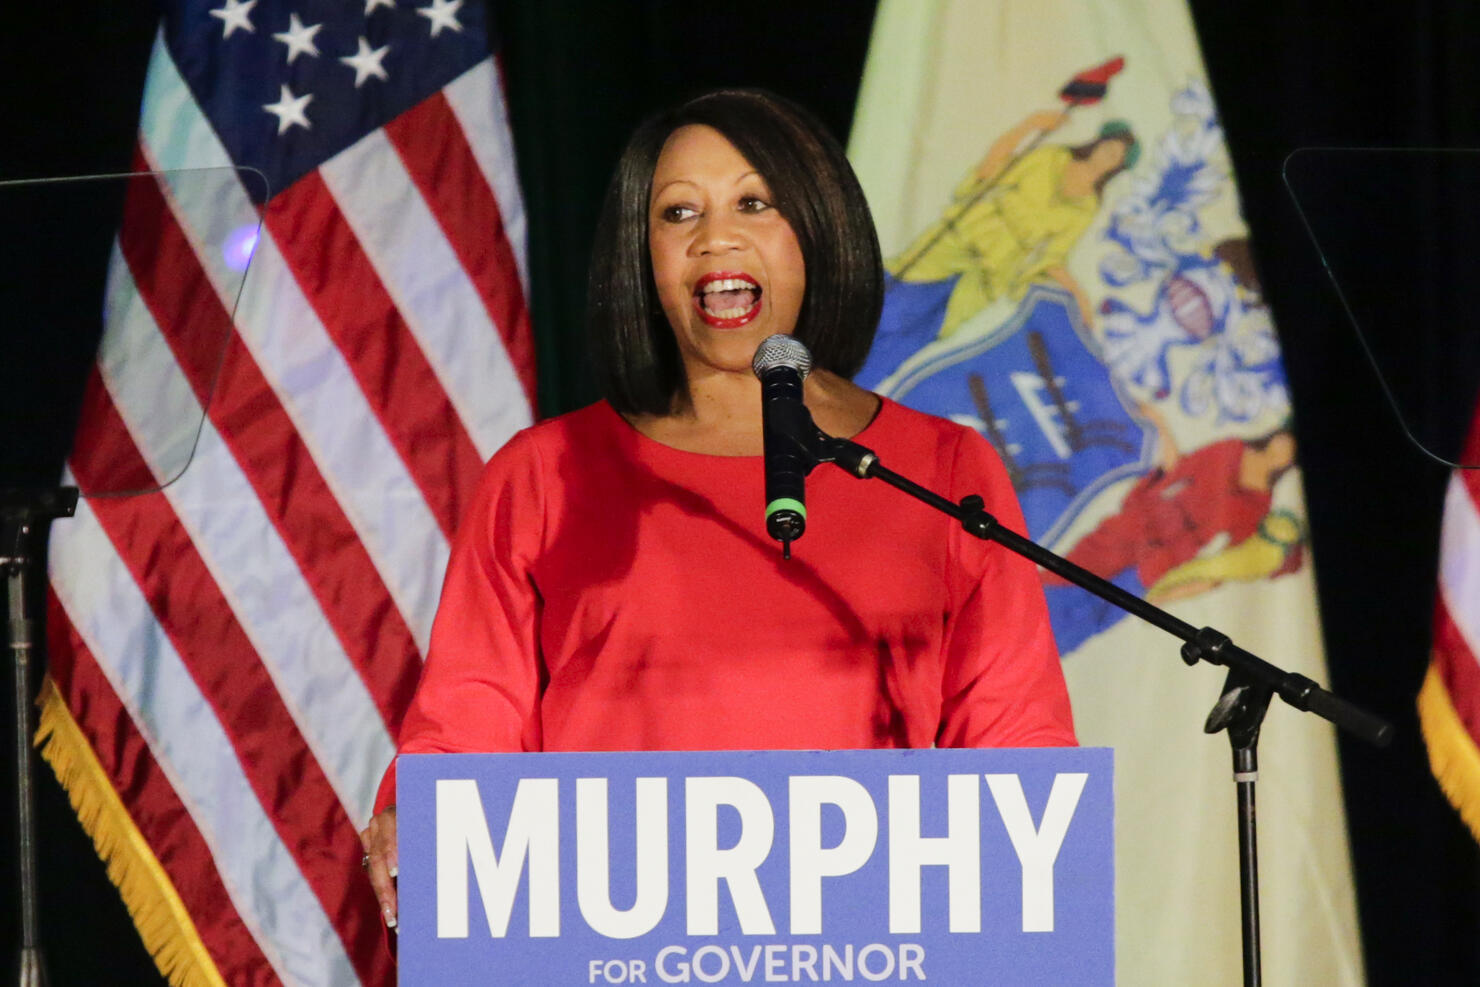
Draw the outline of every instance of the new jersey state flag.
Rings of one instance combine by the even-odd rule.
[[[1303,499],[1277,337],[1261,292],[1215,105],[1207,84],[1188,10],[1180,0],[884,0],[879,9],[849,150],[879,228],[889,280],[879,334],[858,382],[896,400],[977,428],[996,447],[1012,475],[1033,539],[1196,626],[1213,625],[1281,667],[1325,681]],[[1136,985],[1241,983],[1238,849],[1229,741],[1201,730],[1224,682],[1223,668],[1183,666],[1177,640],[1045,575],[1045,588],[1083,743],[1117,748],[1117,980]],[[1364,980],[1333,732],[1324,721],[1276,702],[1264,724],[1258,801],[1264,967],[1270,983],[1341,985]]]
[[[61,779],[158,965],[173,984],[385,985],[395,977],[381,919],[361,866],[359,838],[419,674],[453,531],[485,459],[531,418],[534,369],[524,287],[523,214],[485,5],[474,0],[175,0],[164,4],[142,103],[135,179],[126,195],[109,275],[104,336],[67,469],[84,494],[75,518],[54,527],[50,550],[50,676],[42,692],[42,751]],[[179,422],[193,445],[180,453]]]

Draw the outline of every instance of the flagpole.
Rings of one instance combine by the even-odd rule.
[[[39,931],[36,822],[32,761],[31,669],[33,661],[41,657],[41,619],[30,613],[28,576],[39,561],[40,540],[53,518],[73,516],[79,491],[74,486],[53,490],[31,491],[0,490],[0,567],[4,572],[7,585],[8,613],[8,644],[14,669],[15,724],[14,741],[17,816],[16,857],[18,863],[21,934],[16,983],[22,987],[42,987],[47,981]]]

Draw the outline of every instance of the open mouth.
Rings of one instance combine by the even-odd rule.
[[[732,272],[716,272],[700,277],[695,290],[694,300],[696,308],[705,323],[715,328],[736,328],[751,322],[760,313],[762,290],[760,285],[747,274]]]

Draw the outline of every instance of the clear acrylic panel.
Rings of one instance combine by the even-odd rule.
[[[67,325],[66,332],[91,331],[100,339],[97,359],[84,390],[82,417],[70,458],[84,496],[113,496],[157,490],[176,480],[190,464],[233,328],[235,312],[260,235],[261,217],[251,202],[266,199],[266,178],[256,170],[225,167],[0,182],[0,214],[9,237],[0,247],[0,296],[7,311],[5,333],[20,352],[45,347],[59,320],[47,318],[89,281],[84,273],[108,267],[92,326]]]
[[[1480,270],[1480,151],[1431,149],[1304,148],[1291,153],[1284,165],[1284,180],[1343,308],[1374,368],[1383,396],[1411,440],[1427,455],[1450,466],[1480,466],[1480,462],[1462,462],[1465,436],[1480,393],[1480,314],[1475,287]]]

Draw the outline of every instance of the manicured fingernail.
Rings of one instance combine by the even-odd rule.
[[[389,876],[393,879],[398,878],[398,867],[393,865],[389,869]]]
[[[395,915],[389,908],[383,911],[387,927],[394,930],[397,926],[397,919]]]

